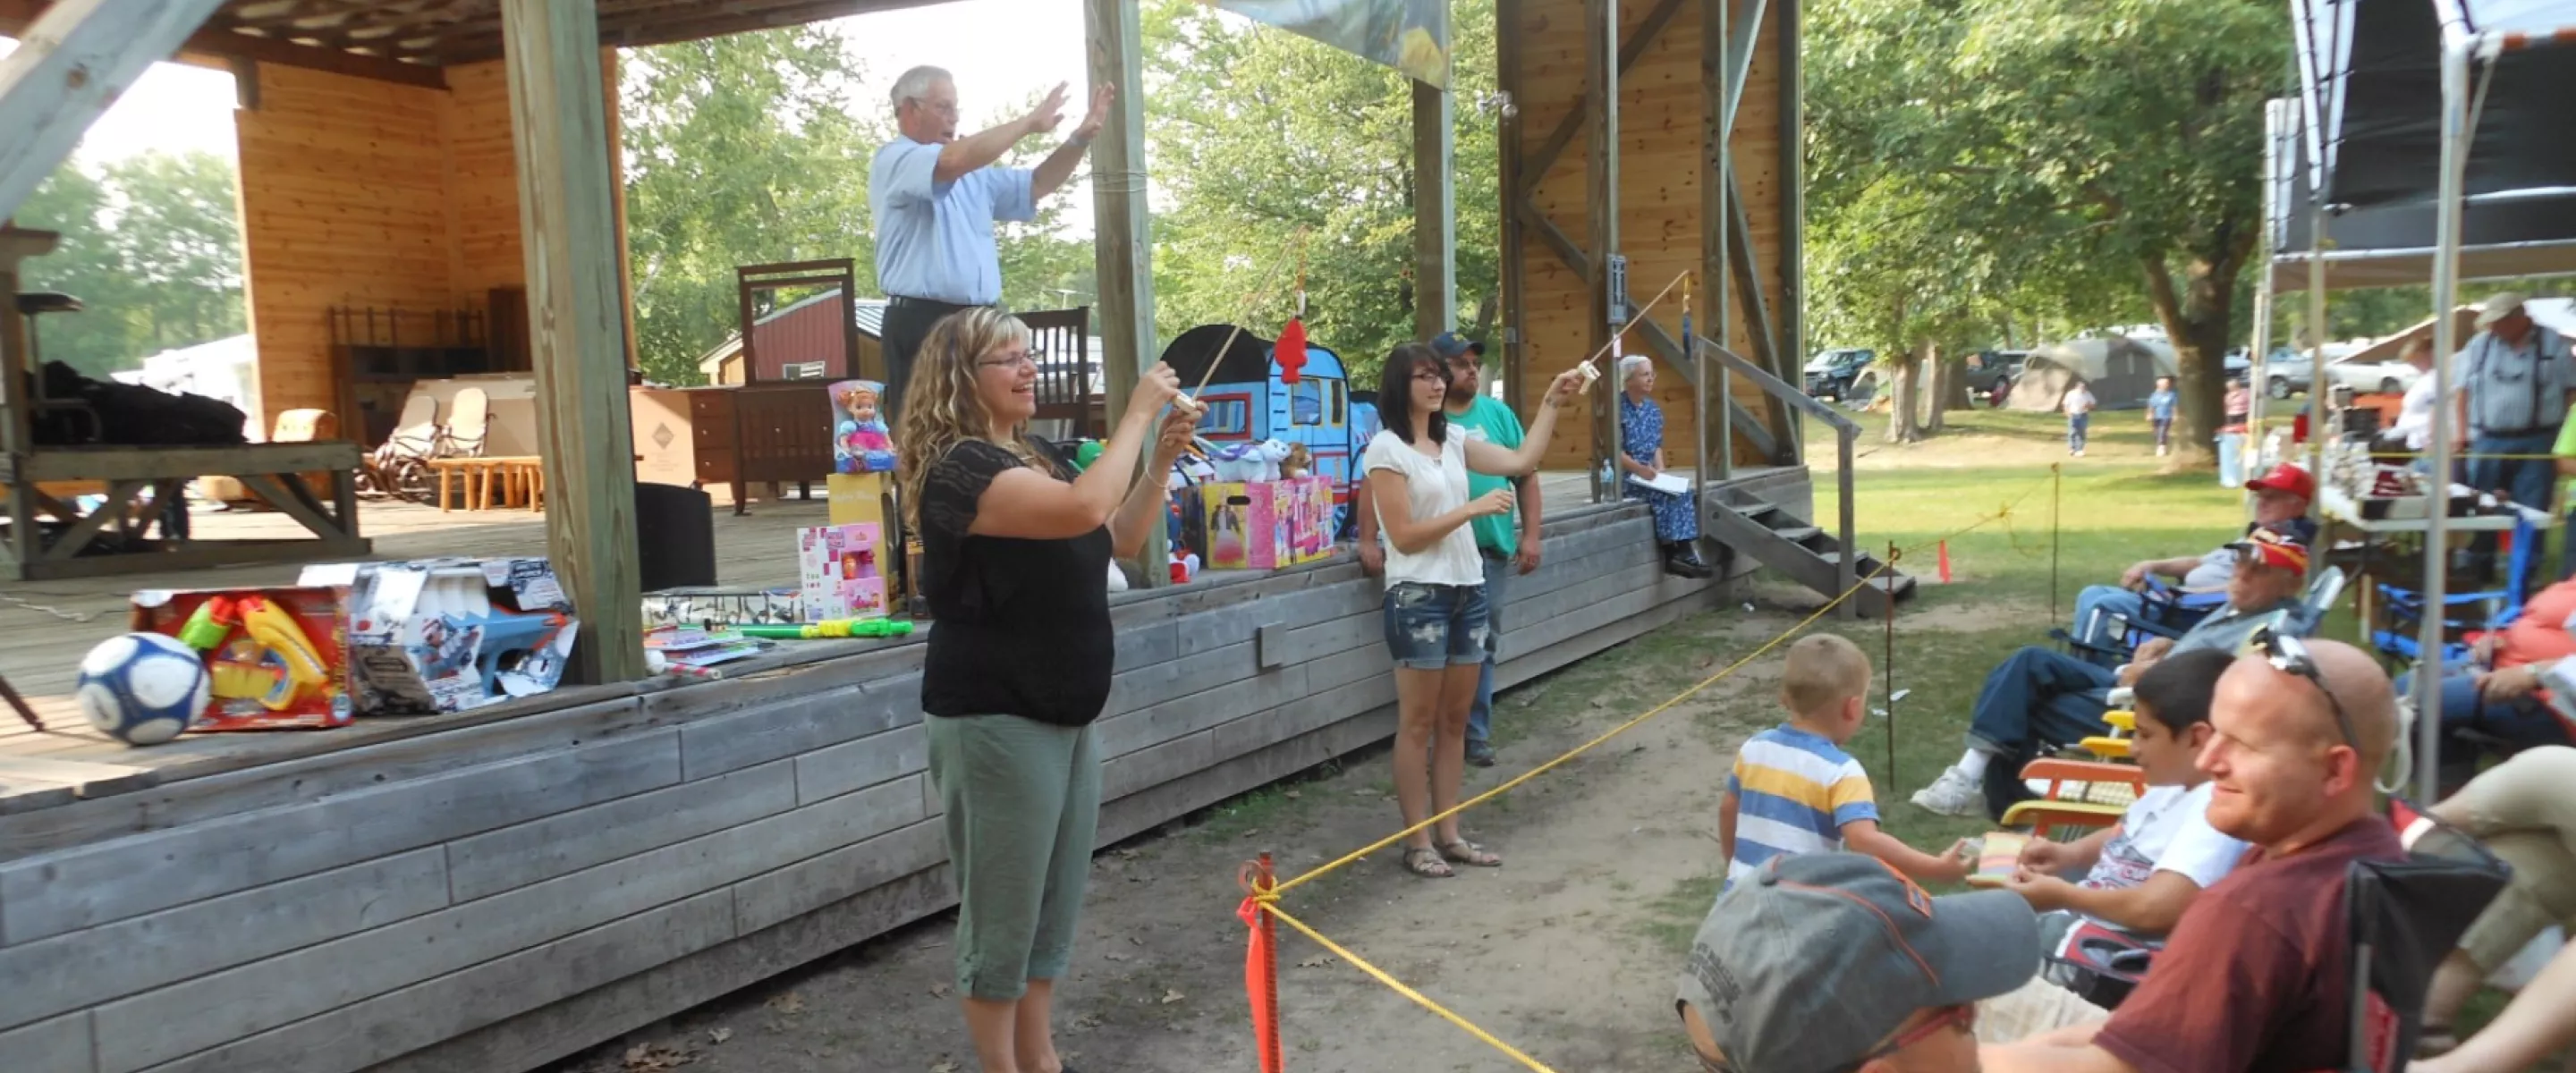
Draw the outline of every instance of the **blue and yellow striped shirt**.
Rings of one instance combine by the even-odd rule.
[[[1841,827],[1850,822],[1879,819],[1871,785],[1862,766],[1827,738],[1786,724],[1758,733],[1743,745],[1726,787],[1738,804],[1733,853],[1728,870],[1728,883],[1754,872],[1774,856],[1841,850]]]

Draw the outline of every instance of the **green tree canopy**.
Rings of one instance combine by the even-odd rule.
[[[15,214],[18,225],[62,233],[56,252],[26,263],[23,287],[68,293],[84,302],[84,312],[41,317],[36,326],[41,357],[65,362],[93,377],[137,367],[150,354],[225,338],[247,330],[235,169],[230,161],[206,152],[148,153],[96,167],[69,163],[49,178]]]
[[[1154,260],[1157,328],[1166,341],[1198,323],[1241,322],[1250,330],[1271,335],[1294,311],[1297,235],[1303,230],[1308,337],[1340,353],[1363,377],[1393,346],[1414,336],[1412,100],[1407,80],[1388,68],[1270,27],[1220,15],[1195,0],[1152,0],[1144,12],[1149,90],[1148,137],[1156,202]],[[1458,302],[1470,328],[1489,327],[1499,279],[1499,230],[1495,115],[1484,104],[1494,98],[1495,12],[1493,0],[1459,0],[1453,7]],[[1256,307],[1246,305],[1274,275],[1273,293]]]

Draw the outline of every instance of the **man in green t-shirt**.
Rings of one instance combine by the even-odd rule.
[[[1476,518],[1470,523],[1484,568],[1484,596],[1489,610],[1489,633],[1499,639],[1506,582],[1511,575],[1532,573],[1540,563],[1541,486],[1536,473],[1513,479],[1470,473],[1469,499],[1511,484],[1516,493],[1514,513]],[[1511,409],[1482,390],[1483,345],[1452,333],[1442,333],[1431,342],[1432,349],[1448,364],[1451,374],[1445,407],[1448,423],[1468,436],[1517,451],[1523,444],[1524,428]],[[1465,751],[1467,762],[1484,768],[1495,762],[1489,734],[1495,660],[1490,650],[1480,672],[1476,697],[1471,711]],[[1365,570],[1375,577],[1384,567],[1374,507],[1363,493],[1355,496],[1358,555]]]

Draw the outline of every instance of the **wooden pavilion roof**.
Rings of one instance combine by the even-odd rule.
[[[188,42],[182,55],[286,64],[413,84],[444,85],[440,67],[499,59],[502,54],[500,0],[228,0]],[[602,45],[634,48],[807,23],[868,12],[923,6],[940,0],[596,0]],[[0,33],[18,34],[50,5],[52,0],[0,0]]]

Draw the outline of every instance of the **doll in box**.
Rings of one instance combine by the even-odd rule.
[[[843,413],[836,425],[836,467],[840,472],[853,473],[891,471],[894,467],[894,447],[887,427],[879,413],[881,386],[872,381],[851,381],[841,388],[834,401]]]

